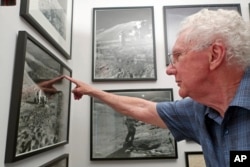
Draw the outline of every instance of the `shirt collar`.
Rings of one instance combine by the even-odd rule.
[[[215,121],[216,123],[221,124],[222,124],[223,119],[218,112],[213,109],[208,107],[205,112],[205,115],[209,118]]]
[[[238,89],[235,96],[229,106],[229,107],[232,106],[236,106],[248,109],[249,111],[250,109],[250,67],[248,67],[245,72],[241,81]]]
[[[234,106],[236,106],[248,109],[249,111],[250,109],[250,66],[245,72],[242,79],[240,83],[240,85],[237,91],[235,96],[229,106],[229,107]],[[221,124],[223,120],[223,119],[219,114],[218,112],[214,111],[215,110],[209,107],[208,107],[205,112],[205,115],[212,119],[219,124]]]

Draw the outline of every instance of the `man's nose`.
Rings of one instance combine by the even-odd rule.
[[[169,75],[175,75],[176,73],[176,68],[171,64],[169,64],[166,69],[166,74]]]

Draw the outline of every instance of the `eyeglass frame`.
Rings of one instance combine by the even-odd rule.
[[[175,66],[176,62],[178,62],[178,58],[183,55],[188,53],[189,52],[194,50],[192,48],[191,50],[187,50],[180,52],[172,53],[168,53],[167,56],[169,64],[168,62],[167,66],[169,66],[171,63],[171,66]],[[203,46],[202,47],[203,49],[212,45],[214,43],[209,43]],[[177,57],[177,61],[174,61],[174,55],[178,54],[176,55],[179,55],[175,57]]]
[[[174,57],[173,55],[177,54],[179,55],[175,57],[178,57],[190,51],[182,51],[184,52],[174,53],[168,53],[167,57],[168,59],[169,64],[167,64],[167,66],[171,64],[171,66],[174,66],[176,62],[174,62],[173,58],[174,60],[173,56]],[[177,62],[178,62],[178,61],[177,60]]]
[[[172,59],[173,55],[172,53],[168,53],[167,55],[168,63],[167,65],[168,67],[171,63],[171,66],[175,66],[174,65],[172,60],[173,58]]]

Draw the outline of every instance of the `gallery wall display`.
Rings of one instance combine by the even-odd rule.
[[[39,167],[68,167],[69,159],[69,154],[64,154],[46,163]]]
[[[177,159],[177,144],[169,130],[170,129],[163,129],[131,118],[114,111],[114,110],[104,103],[95,98],[91,98],[91,148],[90,159],[94,161],[97,160],[124,160],[147,159]],[[173,89],[141,89],[133,90],[129,89],[127,90],[109,90],[107,91],[118,95],[134,97],[137,97],[145,99],[156,102],[169,101],[173,101]]]
[[[10,108],[9,115],[8,130],[6,148],[5,162],[10,163],[45,151],[68,143],[69,135],[70,100],[71,94],[71,83],[62,77],[65,75],[71,76],[73,71],[68,67],[29,34],[25,31],[19,31],[18,35],[14,68],[12,88]]]
[[[72,32],[73,12],[73,0],[59,0],[61,1],[55,0],[21,0],[20,15],[26,20],[48,40],[66,59],[71,59]]]
[[[92,77],[92,81],[106,81],[108,80],[117,81],[152,80],[157,80],[155,46],[154,23],[154,12],[153,7],[120,7],[118,8],[93,8],[93,46],[92,50],[93,54]]]
[[[209,5],[203,4],[205,5],[189,5],[169,6],[165,6],[163,7],[164,19],[165,42],[166,58],[166,66],[170,63],[168,58],[167,56],[172,53],[172,48],[174,44],[177,34],[179,28],[182,21],[187,17],[195,13],[196,13],[202,9],[205,8],[212,10],[223,9],[235,10],[239,12],[241,15],[241,8],[240,4],[207,4]]]
[[[203,153],[200,151],[195,151],[191,152],[185,152],[185,155],[186,167],[206,167],[206,166]]]

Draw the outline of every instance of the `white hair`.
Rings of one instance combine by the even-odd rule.
[[[245,22],[241,16],[237,11],[233,10],[227,10],[219,9],[215,11],[214,10],[202,9],[201,11],[186,18],[182,23],[182,25],[178,35],[180,35],[185,32],[188,32],[186,36],[185,41],[187,44],[191,41],[195,43],[193,50],[199,50],[211,44],[217,38],[221,38],[226,46],[226,54],[229,65],[230,64],[238,63],[237,64],[244,68],[250,66],[250,28],[249,23]]]

